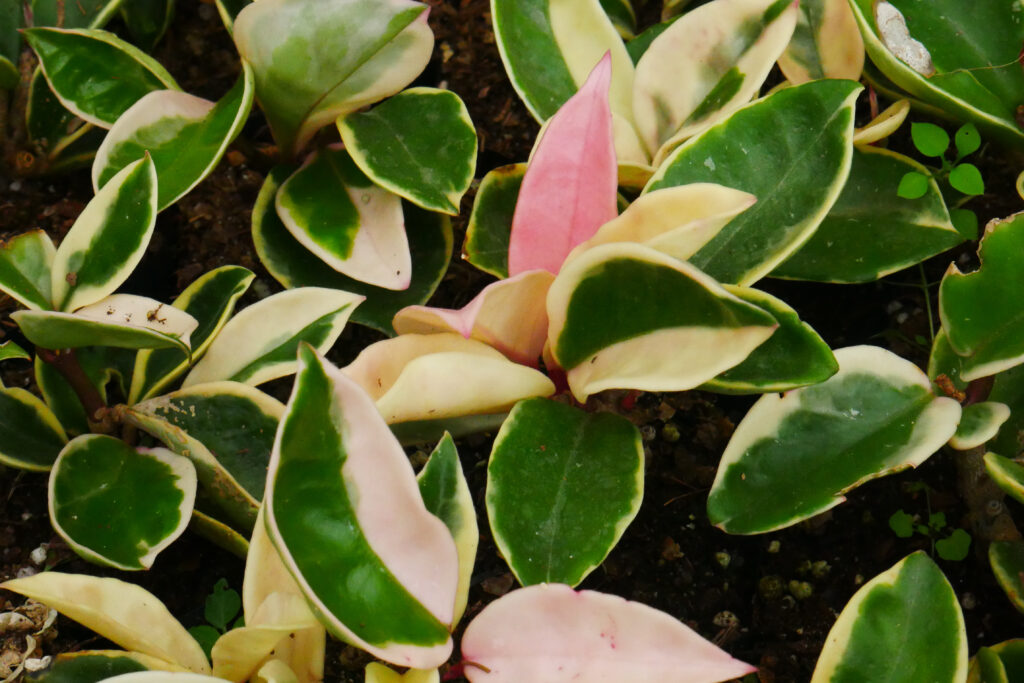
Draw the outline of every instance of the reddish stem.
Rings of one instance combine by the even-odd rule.
[[[99,392],[86,374],[78,360],[73,349],[53,350],[37,347],[36,352],[39,358],[56,369],[72,388],[86,412],[90,425],[99,425],[103,423],[107,410],[106,404]]]

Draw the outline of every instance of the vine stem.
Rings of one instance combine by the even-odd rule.
[[[73,349],[54,350],[37,347],[36,352],[39,358],[56,369],[68,383],[78,398],[86,412],[90,427],[93,432],[106,434],[112,432],[114,424],[106,403],[81,366]]]

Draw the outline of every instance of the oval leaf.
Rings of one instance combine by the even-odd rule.
[[[714,683],[740,677],[755,671],[754,667],[733,658],[669,615],[639,603],[592,591],[574,591],[566,585],[543,584],[514,591],[489,604],[468,626],[462,641],[462,658],[487,668],[467,666],[464,673],[472,683],[516,683],[541,680],[556,683],[584,680],[655,680],[667,683]]]
[[[49,470],[67,441],[67,437],[64,430],[51,410],[38,398],[24,389],[0,387],[0,463],[14,468],[41,471]]]
[[[754,534],[787,527],[844,502],[844,493],[869,480],[921,464],[953,436],[962,410],[954,399],[934,397],[927,376],[911,363],[879,347],[855,346],[834,352],[840,371],[823,383],[790,391],[781,397],[770,393],[758,400],[737,427],[723,455],[708,501],[709,520],[729,533]]]
[[[331,632],[389,662],[416,668],[434,668],[446,660],[452,648],[448,627],[452,621],[458,575],[457,549],[445,525],[425,509],[407,458],[378,413],[372,401],[358,386],[304,345],[299,349],[299,368],[294,389],[275,442],[266,491],[267,529],[286,566]]]
[[[1024,612],[1024,541],[1017,540],[1013,541],[995,541],[990,544],[988,554],[991,567],[997,580],[1011,602],[1018,611]]]
[[[817,79],[828,78],[859,80],[862,72],[865,56],[864,44],[854,15],[847,0],[804,0],[800,3],[797,23],[791,40],[784,53],[778,59],[779,66],[786,78],[794,85]]]
[[[38,310],[47,310],[51,308],[51,270],[56,250],[48,235],[41,230],[34,230],[0,242],[0,290],[31,309]]]
[[[968,405],[964,407],[961,419],[955,434],[950,440],[950,446],[958,450],[966,450],[983,445],[998,434],[999,428],[1010,418],[1010,408],[1004,404],[991,401],[986,401]]]
[[[496,168],[487,173],[481,181],[477,190],[468,224],[463,252],[464,258],[479,269],[499,278],[508,278],[508,256],[511,227],[517,201],[527,164],[521,163]]]

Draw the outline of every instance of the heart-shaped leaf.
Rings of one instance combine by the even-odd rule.
[[[51,410],[38,398],[24,389],[0,387],[0,464],[21,469],[45,471],[50,468],[68,440],[64,430]]]
[[[1004,371],[1024,361],[1024,308],[1015,294],[1024,282],[1024,216],[1017,214],[1004,220],[994,220],[987,225],[978,252],[982,266],[976,271],[964,275],[955,264],[950,264],[939,288],[939,309],[943,328],[954,351],[963,357],[962,380],[969,381]],[[977,302],[986,302],[980,307]]]
[[[224,380],[242,382],[253,386],[294,373],[296,365],[294,355],[301,342],[308,342],[323,353],[330,348],[340,335],[352,311],[365,298],[344,291],[312,287],[304,287],[275,294],[246,308],[232,318],[217,335],[204,356],[186,376],[183,387]]]
[[[813,233],[837,199],[847,179],[852,158],[853,106],[861,87],[851,81],[823,80],[778,91],[740,110],[727,119],[676,150],[647,185],[645,191],[697,182],[711,182],[751,193],[759,202],[726,225],[717,236],[690,258],[691,263],[719,281],[747,286],[757,281],[797,250]]]
[[[47,571],[25,578],[14,579],[0,584],[0,588],[17,593],[41,602],[94,631],[101,636],[131,651],[146,654],[197,673],[208,673],[210,669],[201,647],[171,614],[160,600],[139,586],[116,579]]]
[[[458,559],[455,544],[445,524],[426,510],[407,458],[381,418],[372,400],[358,386],[304,345],[299,348],[299,367],[294,389],[275,442],[266,489],[266,525],[282,559],[329,630],[386,661],[416,668],[433,668],[446,661],[452,646],[448,628],[452,621],[458,577]],[[349,588],[355,581],[363,588],[355,592]]]
[[[1010,418],[1010,408],[1004,404],[992,401],[986,401],[968,405],[964,407],[961,419],[955,434],[950,440],[950,446],[958,450],[966,450],[983,445],[998,434],[999,428]]]
[[[54,308],[63,311],[71,311],[96,302],[114,292],[127,278],[140,261],[154,229],[157,209],[157,178],[153,161],[147,155],[118,172],[94,197],[79,216],[57,250],[52,263],[51,286]]]
[[[466,259],[476,267],[499,278],[508,278],[508,257],[510,233],[517,200],[527,165],[521,163],[496,168],[486,174],[478,187],[468,224],[463,252]]]
[[[124,570],[150,569],[157,555],[183,532],[191,515],[196,493],[196,472],[189,460],[162,448],[134,449],[121,440],[106,435],[90,434],[77,437],[66,445],[51,470],[49,486],[50,519],[55,529],[78,554],[94,562]]]
[[[568,371],[568,383],[578,401],[594,393],[609,388],[630,388],[654,391],[679,391],[696,387],[742,361],[778,327],[772,315],[735,297],[691,265],[641,245],[624,243],[598,246],[567,262],[548,292],[549,341],[554,360]]]
[[[968,661],[966,628],[956,594],[938,566],[922,552],[916,552],[862,586],[845,607],[830,631],[811,680],[812,683],[848,683],[886,680],[895,683],[918,683],[925,680],[941,683],[954,683],[966,680]]]
[[[160,211],[173,204],[192,189],[216,167],[228,146],[240,132],[250,112],[253,95],[252,71],[243,61],[243,71],[235,85],[219,102],[215,103],[175,90],[161,90],[145,95],[126,111],[111,128],[96,154],[92,169],[93,186],[99,191],[121,168],[149,153],[156,168],[158,179],[158,207]]]
[[[200,359],[214,338],[223,327],[233,312],[236,301],[244,293],[255,276],[250,270],[237,266],[223,266],[206,273],[188,286],[171,305],[187,313],[196,319],[198,326],[190,336],[191,358],[177,350],[144,350],[139,352],[135,361],[128,402],[133,404],[156,395],[187,370],[189,364]]]
[[[637,63],[633,97],[633,108],[639,134],[657,167],[680,141],[724,119],[755,96],[776,60],[786,48],[797,21],[798,5],[790,0],[717,0],[688,12],[655,39]]]
[[[488,464],[487,507],[492,534],[498,549],[521,584],[560,583],[576,586],[607,557],[639,510],[643,495],[643,447],[638,429],[622,417],[606,413],[591,414],[554,401],[538,398],[518,402],[496,437]]]
[[[834,352],[840,371],[823,383],[791,391],[781,396],[769,393],[759,399],[737,427],[723,455],[707,504],[710,521],[729,533],[748,534],[761,533],[786,527],[843,503],[844,493],[871,479],[919,465],[941,447],[954,434],[961,415],[960,405],[953,399],[933,396],[927,376],[911,363],[879,347],[855,346]]]
[[[34,230],[0,242],[0,290],[31,309],[40,310],[47,310],[51,308],[51,270],[56,250],[48,235],[43,230]]]
[[[785,51],[778,59],[780,68],[791,83],[800,84],[814,79],[833,78],[859,80],[865,59],[864,43],[854,15],[847,0],[803,0],[799,6],[799,14],[793,35]]]
[[[68,110],[88,122],[109,129],[119,117],[143,96],[155,90],[180,89],[172,76],[157,61],[129,43],[106,31],[95,29],[30,28],[21,32],[39,57],[42,70],[53,91]]]
[[[1013,541],[995,541],[990,544],[988,554],[989,560],[995,577],[1011,602],[1018,611],[1024,612],[1024,541],[1017,540]]]
[[[317,130],[334,122],[337,117],[383,99],[401,90],[424,69],[433,48],[433,34],[425,22],[427,6],[410,0],[348,0],[326,3],[315,0],[274,0],[247,5],[234,19],[234,41],[243,60],[251,65],[255,76],[256,95],[284,157],[295,157]]]
[[[553,683],[567,683],[580,680],[641,680],[671,683],[714,683],[740,677],[755,671],[754,667],[733,658],[669,615],[637,602],[592,591],[574,591],[566,585],[542,584],[513,591],[489,604],[467,627],[461,646],[463,659],[483,666],[467,666],[464,673],[472,683],[515,683],[544,680]]]
[[[332,147],[318,151],[298,170],[282,183],[274,201],[278,215],[294,238],[333,269],[356,280],[387,289],[404,290],[411,282],[411,261],[400,197],[374,184],[363,173],[344,149]]]
[[[479,540],[479,533],[475,509],[455,444],[449,433],[440,440],[416,478],[426,509],[443,521],[449,530],[455,542],[458,556],[459,572],[452,623],[458,623],[465,611]]]
[[[449,264],[453,243],[451,224],[446,216],[426,211],[409,203],[404,203],[402,208],[412,261],[411,282],[406,290],[388,290],[354,280],[334,270],[300,244],[285,227],[276,213],[274,202],[277,189],[290,173],[286,167],[278,166],[269,173],[253,208],[252,232],[257,254],[271,275],[286,287],[329,287],[363,295],[367,298],[353,313],[350,320],[393,336],[392,318],[398,310],[410,305],[422,304],[431,296],[440,282]]]
[[[850,175],[838,199],[813,235],[796,253],[772,271],[772,276],[779,277],[843,283],[872,281],[922,261],[962,242],[963,238],[952,225],[938,185],[922,165],[905,156],[881,148],[859,146],[854,150]],[[905,174],[916,172],[923,179],[924,189],[919,198],[907,199],[893,191]]]
[[[468,111],[458,95],[450,91],[431,88],[413,88],[405,90],[367,112],[354,112],[338,119],[338,127],[346,149],[363,172],[377,184],[423,208],[453,215],[459,213],[459,202],[473,178],[477,151],[477,135]]]

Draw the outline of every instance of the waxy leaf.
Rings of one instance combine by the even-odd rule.
[[[966,5],[955,0],[939,0],[922,4],[913,0],[852,0],[851,4],[864,37],[866,52],[887,78],[919,100],[960,118],[975,121],[987,134],[1018,147],[1024,144],[1024,135],[1015,121],[1015,109],[1024,99],[1024,76],[1017,62],[1022,36],[1019,25],[1010,18],[1017,7],[1012,0],[1004,0]]]
[[[202,649],[198,644],[155,596],[139,586],[116,579],[47,571],[25,578],[11,580],[0,584],[0,588],[17,593],[41,602],[94,631],[101,636],[131,651],[145,654],[198,673],[208,673],[210,669]]]
[[[956,265],[951,263],[941,283],[939,293],[939,313],[950,345],[957,354],[963,356],[962,380],[969,381],[1004,371],[1024,361],[1024,308],[1015,294],[1024,284],[1024,215],[1016,214],[1004,220],[994,220],[987,225],[979,247],[980,269],[964,275]]]
[[[725,226],[717,236],[690,258],[691,263],[719,281],[748,286],[770,272],[808,240],[837,199],[847,179],[852,158],[853,105],[860,86],[850,81],[824,80],[781,90],[740,110],[721,123],[677,149],[652,178],[645,191],[697,182],[712,182],[754,194],[759,202]]]
[[[26,4],[31,11],[34,26],[48,26],[72,29],[77,28],[98,28],[106,24],[122,4],[122,0],[79,0],[69,5],[59,0],[28,0]]]
[[[34,363],[35,379],[42,396],[61,424],[70,436],[90,432],[89,419],[80,399],[74,389],[57,369],[37,355]],[[107,387],[112,381],[117,383],[121,395],[125,394],[126,381],[130,378],[134,353],[130,350],[104,346],[95,346],[57,351],[58,361],[63,354],[73,354],[74,358],[106,404],[108,397]]]
[[[433,48],[433,35],[425,20],[427,5],[409,0],[346,0],[326,3],[319,0],[273,0],[248,5],[234,18],[234,41],[243,60],[251,65],[255,76],[256,94],[284,157],[295,157],[317,130],[334,122],[336,118],[397,93],[425,68]]]
[[[0,387],[0,464],[20,469],[46,471],[50,468],[67,441],[65,431],[51,410],[38,398],[24,389]]]
[[[1010,683],[1020,680],[1024,673],[1024,639],[1011,639],[990,647],[981,647],[972,659],[967,678],[967,683]]]
[[[97,29],[30,28],[23,31],[26,40],[39,57],[43,72],[53,91],[68,110],[88,122],[107,129],[141,97],[154,90],[179,89],[173,78],[158,62],[137,48],[109,32]]]
[[[393,336],[392,318],[398,310],[410,305],[422,304],[432,295],[447,269],[453,245],[452,229],[449,219],[443,215],[426,211],[409,203],[402,203],[412,262],[412,275],[409,287],[404,290],[391,290],[373,286],[347,277],[331,268],[300,244],[285,227],[276,213],[274,199],[277,189],[289,174],[287,167],[278,166],[269,173],[253,208],[252,232],[257,254],[271,275],[287,288],[310,286],[335,288],[365,296],[366,300],[353,313],[350,320]]]
[[[768,311],[779,322],[779,327],[768,340],[753,350],[744,361],[701,386],[703,390],[729,394],[784,392],[798,387],[822,382],[837,372],[838,365],[830,348],[812,328],[801,320],[796,311],[777,298],[755,289],[726,285],[725,290],[744,301]]]
[[[529,111],[540,121],[548,120],[582,85],[593,67],[604,54],[610,51],[612,58],[611,110],[628,121],[632,121],[633,64],[615,28],[604,12],[598,0],[490,0],[494,31],[500,53],[511,82]]]
[[[567,262],[548,292],[549,341],[554,360],[568,371],[568,382],[577,400],[583,401],[591,394],[609,388],[630,388],[654,391],[680,391],[695,387],[739,363],[774,332],[778,324],[770,314],[735,297],[691,265],[641,245],[624,243],[598,246]]]
[[[910,101],[906,99],[900,99],[865,125],[855,130],[853,141],[855,146],[865,146],[884,139],[893,134],[904,122],[910,110]]]
[[[473,180],[477,150],[476,132],[468,111],[458,95],[450,91],[431,88],[412,88],[399,93],[367,112],[354,112],[338,119],[338,127],[346,149],[361,170],[377,184],[423,208],[453,215],[459,213],[459,201]]]
[[[599,227],[617,216],[615,201],[617,170],[608,93],[612,67],[610,55],[604,55],[577,94],[571,97],[548,122],[537,144],[522,181],[512,223],[508,254],[508,273],[513,276],[529,270],[542,269],[557,274],[562,263],[574,247],[592,237]]]
[[[93,187],[98,191],[122,168],[149,153],[155,166],[158,179],[158,209],[163,210],[189,192],[216,167],[228,146],[240,132],[250,112],[253,96],[252,70],[243,61],[243,72],[233,88],[219,102],[215,103],[175,90],[161,90],[150,93],[140,99],[117,120],[110,130],[96,154],[92,169]]]
[[[188,314],[149,298],[123,294],[116,294],[79,309],[74,314],[52,311],[17,311],[11,315],[25,336],[36,345],[48,349],[76,348],[86,346],[111,346],[121,348],[176,348],[188,354],[190,333],[196,328],[196,321]]]
[[[365,683],[439,683],[440,679],[438,670],[410,669],[405,674],[400,674],[379,663],[373,662],[366,666],[365,673]]]
[[[187,528],[200,537],[205,539],[241,559],[245,558],[248,551],[249,541],[247,537],[243,535],[227,524],[216,519],[195,508]]]
[[[496,168],[486,174],[479,184],[469,220],[463,250],[465,258],[476,267],[499,278],[508,278],[508,256],[511,227],[517,201],[527,164],[521,163]]]
[[[31,356],[22,348],[12,341],[7,341],[0,344],[0,361],[16,359],[25,360],[31,360]]]
[[[331,632],[389,662],[416,668],[435,668],[447,659],[452,646],[448,628],[452,622],[458,576],[458,559],[455,544],[443,522],[426,510],[406,455],[390,433],[371,399],[351,380],[317,356],[311,347],[304,345],[299,348],[299,367],[294,389],[275,442],[266,489],[266,527],[276,547],[310,603]]]
[[[455,334],[408,334],[374,343],[364,349],[343,371],[356,382],[376,401],[377,408],[389,424],[404,422],[504,413],[522,398],[552,395],[556,387],[538,370],[514,363],[484,343]]]
[[[565,585],[547,584],[515,590],[489,604],[467,627],[461,646],[463,659],[483,666],[467,666],[464,673],[472,683],[517,683],[542,680],[552,683],[576,681],[661,681],[667,683],[714,683],[740,677],[755,671],[754,667],[733,658],[666,613],[616,596],[590,591],[577,592]]]
[[[147,155],[118,172],[94,197],[79,216],[57,250],[52,263],[51,284],[54,309],[69,311],[94,303],[114,292],[127,278],[140,261],[154,229],[157,209],[157,178],[153,160]]]
[[[990,452],[985,454],[984,459],[986,470],[994,482],[1006,493],[1020,502],[1024,502],[1024,466],[1014,460]]]
[[[190,459],[196,467],[198,478],[207,495],[232,523],[245,530],[251,529],[261,500],[275,432],[284,408],[279,402],[256,389],[236,382],[216,382],[198,385],[151,399],[130,407],[124,419],[159,439],[175,452]]]
[[[865,59],[864,43],[854,15],[847,0],[803,0],[800,4],[797,22],[792,38],[784,53],[778,59],[780,68],[791,83],[798,84],[817,79],[828,78],[859,80]]]
[[[233,312],[236,301],[244,293],[255,276],[250,270],[237,266],[224,266],[206,273],[188,286],[171,305],[187,313],[196,319],[198,326],[190,337],[191,357],[174,349],[140,351],[136,357],[128,400],[130,405],[154,396],[185,372],[191,363],[200,359],[216,335],[222,328]]]
[[[1024,365],[1020,365],[996,375],[988,399],[1008,405],[1011,411],[1010,417],[1001,427],[998,434],[990,445],[990,449],[996,452],[1015,457],[1024,449],[1024,441],[1022,437],[1024,433]],[[960,360],[950,349],[949,353]]]
[[[458,556],[459,574],[452,623],[458,623],[465,611],[479,540],[478,524],[471,494],[459,459],[459,455],[451,435],[446,433],[438,443],[426,463],[417,476],[417,483],[426,508],[445,523],[455,542]]]
[[[922,165],[905,156],[881,148],[859,147],[854,150],[850,175],[838,199],[813,235],[796,253],[771,272],[774,277],[845,283],[872,281],[922,261],[962,242],[963,238],[952,225],[938,185]],[[892,191],[902,177],[912,171],[922,175],[925,190],[918,199],[905,199]]]
[[[659,165],[680,141],[724,119],[755,96],[770,70],[789,42],[797,21],[797,4],[791,0],[717,0],[688,12],[655,39],[638,62],[633,97],[633,108],[639,134],[655,165]]]
[[[140,653],[115,650],[86,650],[77,652],[58,654],[44,671],[42,675],[37,674],[28,679],[40,683],[50,683],[100,681],[122,674],[146,671],[188,671],[184,667],[180,667],[164,660]]]
[[[959,683],[966,679],[968,660],[966,628],[956,594],[938,566],[921,551],[907,557],[860,588],[843,610],[828,636],[811,680],[812,683],[858,683],[866,681],[890,681],[894,683],[919,683],[924,680],[939,683]]]
[[[134,43],[147,51],[151,50],[165,33],[173,17],[175,4],[174,0],[134,0],[126,3],[122,2],[120,9],[120,14],[133,39]]]
[[[134,449],[119,439],[104,435],[90,434],[76,437],[61,452],[51,471],[49,485],[50,518],[54,528],[78,554],[94,562],[124,570],[150,569],[157,555],[183,532],[191,515],[196,493],[196,472],[189,460],[162,448]]]
[[[332,147],[318,151],[297,171],[281,184],[275,199],[276,210],[281,220],[295,239],[336,271],[367,284],[394,290],[404,290],[411,282],[411,261],[400,197],[379,187],[363,174],[344,148]]]
[[[927,376],[911,363],[879,347],[857,346],[835,351],[840,371],[823,383],[790,391],[782,396],[769,393],[758,400],[737,427],[723,455],[707,504],[710,521],[728,533],[747,534],[761,533],[786,527],[843,503],[844,493],[871,479],[919,465],[941,447],[954,433],[962,411],[954,399],[933,396]]]
[[[576,408],[537,397],[517,403],[496,437],[488,464],[487,507],[492,534],[499,550],[522,585],[556,582],[576,586],[604,560],[638,512],[643,496],[643,446],[638,429],[624,418],[607,413],[587,413]]]
[[[344,291],[312,287],[304,287],[275,294],[246,308],[232,318],[218,334],[204,356],[185,378],[183,388],[223,380],[242,382],[253,386],[294,373],[296,365],[294,355],[301,342],[308,342],[323,353],[330,348],[340,335],[352,310],[365,298]]]
[[[966,450],[983,445],[997,435],[1000,428],[1010,417],[1010,408],[1004,404],[992,401],[985,401],[964,406],[961,419],[956,431],[949,443],[952,448],[959,450]]]
[[[1012,541],[995,541],[990,544],[988,554],[989,560],[995,577],[1011,602],[1018,611],[1024,612],[1024,541],[1016,540]]]
[[[47,172],[54,172],[76,168],[88,164],[105,135],[105,130],[76,117],[61,104],[50,88],[41,70],[37,67],[30,80],[25,116],[29,135],[40,147],[45,156]]]
[[[33,230],[0,242],[0,290],[31,309],[40,310],[47,310],[51,308],[51,270],[56,250],[48,235],[41,230]]]

